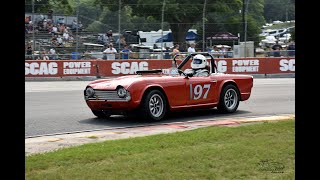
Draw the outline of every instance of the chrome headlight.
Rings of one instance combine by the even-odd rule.
[[[127,93],[127,90],[122,87],[120,87],[119,89],[118,87],[117,93],[120,98],[122,98],[126,97]]]
[[[90,87],[87,87],[85,91],[86,96],[91,97],[94,95],[94,89]]]

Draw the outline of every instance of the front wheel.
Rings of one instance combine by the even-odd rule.
[[[155,121],[159,121],[165,117],[167,109],[166,105],[166,101],[165,97],[161,91],[157,90],[152,90],[145,95],[143,100],[142,101],[140,109],[140,113],[143,118],[143,119],[148,120]]]
[[[218,108],[218,110],[224,113],[231,113],[236,111],[239,105],[239,99],[240,99],[239,95],[238,90],[234,85],[230,84],[228,85],[226,85],[222,90],[220,97]]]

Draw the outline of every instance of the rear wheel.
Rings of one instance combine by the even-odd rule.
[[[218,108],[218,110],[224,113],[231,113],[236,111],[239,105],[239,99],[240,99],[239,95],[238,90],[234,85],[230,84],[228,85],[226,85],[222,90],[220,97]]]
[[[107,114],[101,110],[92,110],[92,113],[99,118],[106,118],[111,117],[109,116],[111,115]]]
[[[165,117],[167,109],[166,102],[167,104],[165,97],[161,91],[157,90],[152,90],[145,95],[140,107],[140,114],[145,120],[154,121],[159,121]]]

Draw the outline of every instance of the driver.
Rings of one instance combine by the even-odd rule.
[[[193,69],[186,69],[184,73],[192,71],[193,72],[193,76],[199,77],[200,76],[209,76],[210,72],[209,74],[208,67],[208,63],[206,57],[200,54],[194,56],[192,61],[191,64],[191,68]]]

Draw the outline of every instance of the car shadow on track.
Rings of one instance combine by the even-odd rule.
[[[94,118],[86,119],[79,121],[79,123],[95,125],[101,125],[101,128],[105,128],[108,127],[112,128],[117,127],[140,126],[147,125],[153,125],[167,123],[174,123],[191,121],[198,120],[209,120],[207,119],[214,120],[223,119],[232,117],[236,118],[237,117],[246,116],[246,114],[250,114],[251,112],[249,111],[239,110],[233,113],[227,114],[221,113],[216,109],[207,109],[205,110],[200,110],[186,111],[174,112],[170,113],[161,121],[155,122],[143,120],[137,116],[135,117],[129,117],[118,115],[109,117],[111,118]]]

